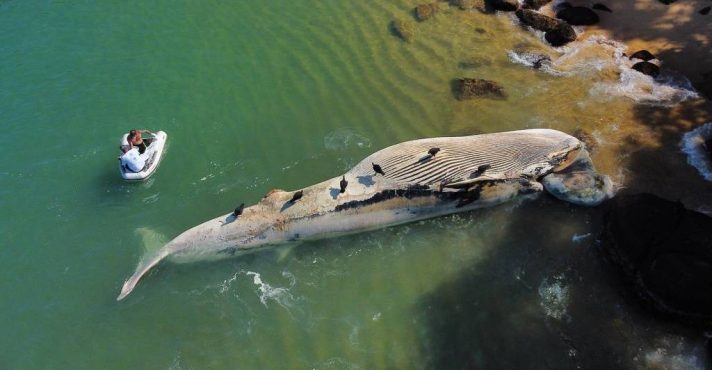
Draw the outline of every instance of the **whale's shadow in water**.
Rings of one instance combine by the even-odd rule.
[[[488,249],[488,254],[420,298],[413,307],[413,318],[425,326],[419,333],[419,352],[423,357],[417,360],[428,369],[444,369],[533,368],[540,369],[607,368],[632,368],[641,365],[634,360],[659,347],[655,339],[675,331],[680,335],[691,334],[645,312],[635,301],[622,295],[618,287],[620,283],[612,271],[607,270],[596,249],[603,207],[585,208],[554,200],[551,196],[544,196],[513,209],[504,239]],[[567,292],[562,315],[552,315],[547,306],[557,308],[556,299],[546,299],[552,285],[555,290]],[[571,237],[575,232],[561,230],[590,231],[593,236],[574,242]],[[631,353],[628,348],[643,348],[641,353]]]

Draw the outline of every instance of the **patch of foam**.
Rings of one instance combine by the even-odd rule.
[[[569,300],[569,289],[565,283],[563,273],[550,278],[544,279],[539,286],[538,291],[540,299],[540,305],[546,315],[557,320],[560,320],[567,316],[567,308]]]
[[[698,96],[689,80],[684,76],[676,72],[663,69],[660,76],[653,78],[631,68],[639,60],[631,61],[626,55],[627,46],[623,44],[600,35],[594,35],[583,40],[570,43],[555,49],[562,54],[550,62],[541,63],[540,70],[555,76],[576,77],[588,77],[595,82],[589,92],[592,96],[609,100],[618,97],[626,97],[638,103],[643,104],[663,106],[672,106],[684,101]],[[529,52],[520,52],[508,51],[508,56],[512,62],[534,68],[541,55]]]
[[[661,339],[655,348],[645,351],[642,356],[644,368],[649,369],[686,369],[693,370],[705,368],[702,351],[699,347],[692,346],[682,339],[678,339],[667,337]]]
[[[272,300],[276,302],[281,306],[287,309],[293,306],[294,298],[288,288],[280,287],[274,287],[263,281],[260,274],[256,272],[248,271],[245,275],[253,277],[253,284],[258,287],[260,301],[266,308],[268,300]]]
[[[342,128],[331,132],[324,137],[324,145],[326,149],[337,151],[343,151],[352,148],[368,148],[371,146],[371,142],[369,138],[352,129],[346,128]]]
[[[513,63],[540,70],[552,75],[558,76],[563,75],[561,72],[553,68],[551,64],[551,59],[548,55],[527,51],[520,51],[508,50],[507,54],[511,62]]]
[[[600,97],[605,97],[610,101],[610,97],[621,96],[626,97],[638,103],[651,105],[666,106],[664,107],[673,106],[688,99],[697,97],[698,95],[691,86],[690,82],[683,76],[665,72],[656,79],[628,68],[621,68],[619,81],[617,83],[607,82],[599,82],[595,84],[590,91],[591,94]]]
[[[591,236],[593,234],[589,233],[585,233],[587,234],[574,234],[572,237],[572,242],[574,242],[576,243],[581,241]]]
[[[705,141],[712,139],[712,122],[709,122],[685,134],[680,144],[683,152],[687,154],[687,162],[698,170],[703,177],[708,181],[712,181],[712,161],[710,158],[710,153],[712,153],[712,148],[705,148]]]

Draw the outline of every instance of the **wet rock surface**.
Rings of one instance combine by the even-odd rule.
[[[659,67],[656,65],[652,63],[645,61],[634,64],[631,68],[637,71],[652,77],[654,78],[658,76],[660,71]]]
[[[452,81],[452,89],[453,93],[458,100],[466,100],[476,98],[485,98],[502,99],[507,98],[503,88],[498,84],[496,82],[482,79],[464,78],[460,78]]]
[[[504,11],[516,11],[519,7],[519,2],[516,0],[487,0],[486,3],[488,6],[495,10]]]
[[[538,30],[546,32],[554,30],[561,25],[562,21],[539,13],[535,11],[527,9],[518,9],[515,13],[518,18],[522,24],[526,25]]]
[[[604,227],[602,235],[602,252],[625,282],[627,287],[646,305],[657,311],[688,322],[693,321],[712,325],[712,249],[712,218],[703,214],[685,209],[681,203],[669,201],[650,194],[620,195],[606,203],[607,210],[604,219]]]
[[[428,19],[432,17],[437,13],[438,9],[438,3],[432,3],[428,4],[422,4],[417,6],[414,11],[415,17],[418,21],[423,21]]]
[[[575,30],[568,23],[562,22],[559,26],[554,29],[545,33],[545,40],[550,44],[555,47],[563,46],[568,43],[576,40],[577,36]]]
[[[524,0],[522,3],[522,8],[527,9],[539,10],[542,6],[549,4],[552,0]]]
[[[415,27],[412,22],[407,21],[398,19],[391,21],[390,28],[391,32],[396,36],[407,42],[411,42],[413,40],[415,33]]]
[[[640,50],[630,55],[629,59],[639,59],[645,61],[649,61],[657,58],[651,53],[647,50]]]
[[[559,10],[556,14],[556,17],[563,20],[572,25],[591,25],[595,24],[599,22],[599,17],[594,11],[589,8],[577,6],[574,6]]]

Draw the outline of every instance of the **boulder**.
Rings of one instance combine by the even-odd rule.
[[[526,9],[518,9],[515,13],[518,18],[519,18],[520,22],[535,29],[546,32],[552,31],[559,27],[563,21],[544,15],[532,10]]]
[[[708,6],[703,8],[698,12],[698,13],[702,15],[707,15],[710,11],[712,8],[712,7]]]
[[[437,13],[438,9],[438,3],[431,3],[429,4],[422,4],[417,6],[414,11],[415,17],[418,21],[423,21],[429,19]]]
[[[522,8],[529,9],[537,10],[543,6],[546,5],[552,1],[553,0],[524,0],[522,3]]]
[[[683,320],[712,324],[712,249],[712,218],[700,213],[685,209],[681,203],[669,201],[650,194],[621,195],[608,202],[602,235],[602,252],[626,283],[627,287],[647,305],[661,312]]]
[[[662,3],[666,5],[668,5],[677,1],[678,0],[658,0]]]
[[[557,11],[564,9],[571,8],[573,5],[568,2],[565,1],[557,4],[556,3],[554,10]]]
[[[599,22],[599,16],[592,10],[586,7],[574,6],[557,11],[556,17],[563,20],[572,25],[591,25],[595,24]]]
[[[659,70],[660,70],[658,66],[652,63],[645,61],[641,62],[639,62],[633,65],[632,68],[633,69],[637,71],[655,78],[659,75]]]
[[[398,19],[392,21],[390,27],[393,34],[399,37],[403,40],[407,42],[411,42],[414,37],[415,33],[415,28],[412,22]]]
[[[577,39],[577,36],[574,29],[568,23],[562,22],[559,26],[552,30],[545,33],[545,37],[546,41],[553,46],[556,47],[562,46]]]
[[[519,7],[519,2],[516,0],[486,0],[486,4],[490,7],[495,10],[504,11],[516,11]]]
[[[506,94],[501,86],[495,82],[482,79],[464,78],[454,79],[452,85],[453,93],[458,100],[464,100],[476,98],[485,98],[502,99],[506,98]]]
[[[639,50],[631,55],[628,59],[639,59],[645,61],[649,61],[656,58],[653,54],[646,50]]]

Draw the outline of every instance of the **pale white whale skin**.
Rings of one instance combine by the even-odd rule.
[[[544,129],[536,129],[473,136],[424,139],[400,143],[377,152],[366,158],[345,174],[303,189],[303,197],[294,203],[290,201],[294,193],[281,190],[271,190],[257,204],[245,208],[240,216],[224,215],[198,225],[184,232],[168,243],[154,256],[138,266],[134,275],[125,282],[118,300],[122,299],[131,292],[142,276],[165,257],[177,263],[231,257],[241,250],[293,241],[318,239],[364,231],[503,203],[521,194],[539,193],[545,187],[557,197],[578,204],[595,205],[613,195],[608,177],[597,174],[582,143],[575,138],[559,131]],[[580,174],[588,174],[603,181],[578,181]],[[386,176],[374,174],[372,163],[380,164]],[[342,176],[346,177],[348,185],[344,193],[339,193]],[[428,150],[434,147],[441,148],[435,156],[427,155]],[[483,164],[488,167],[482,174],[477,171]],[[576,168],[576,176],[566,172]],[[571,189],[567,188],[571,183],[577,186]]]

